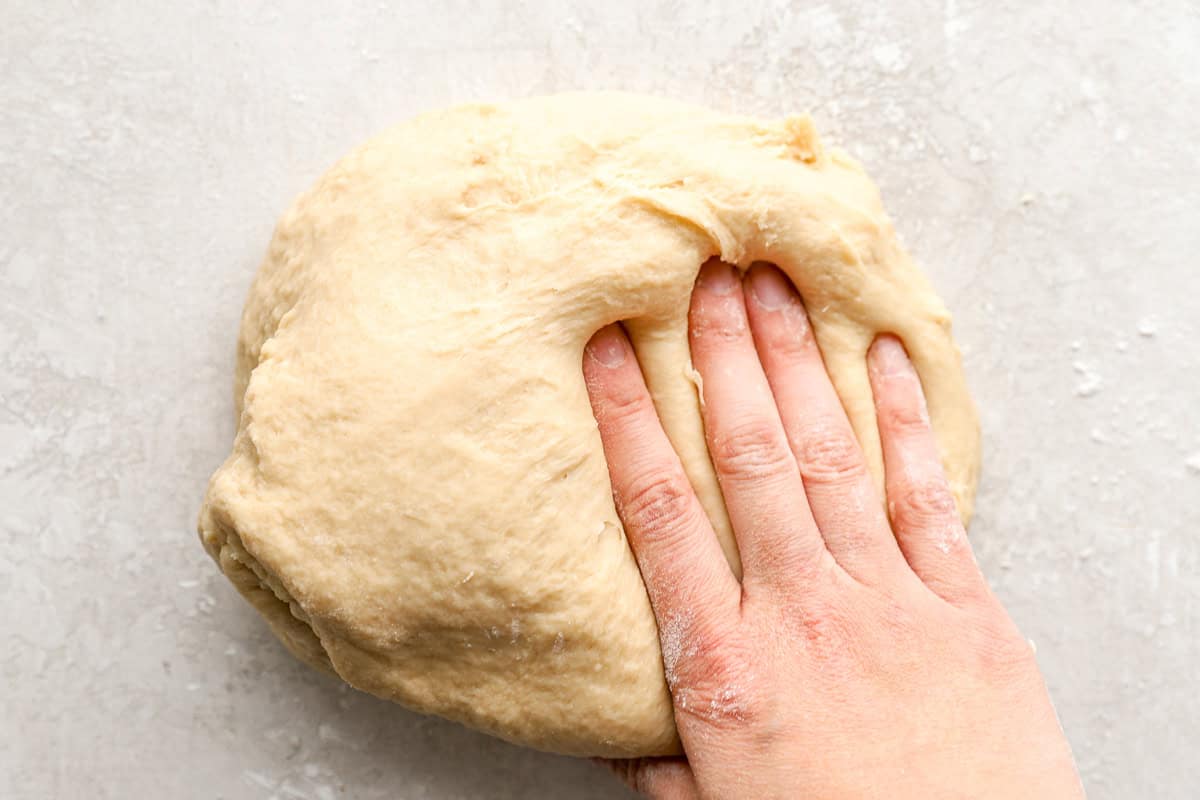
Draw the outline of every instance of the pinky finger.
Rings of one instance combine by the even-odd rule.
[[[912,569],[933,592],[950,602],[957,602],[986,592],[986,584],[975,561],[942,466],[918,376],[900,341],[892,336],[882,336],[870,347],[868,362],[884,459],[887,502],[892,528],[901,550]]]

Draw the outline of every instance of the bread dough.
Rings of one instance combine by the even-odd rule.
[[[760,259],[780,266],[803,293],[825,361],[878,481],[883,470],[864,353],[879,331],[901,336],[920,373],[944,461],[963,517],[969,516],[979,457],[977,426],[945,309],[898,243],[873,184],[850,157],[821,143],[806,116],[764,122],[656,99],[619,94],[573,94],[431,112],[392,129],[342,159],[283,215],[246,303],[238,345],[235,392],[240,422],[232,453],[211,480],[198,525],[204,546],[295,655],[369,692],[534,747],[571,754],[634,756],[679,752],[654,618],[611,497],[605,461],[580,370],[584,344],[602,325],[625,320],[663,422],[736,570],[737,553],[704,442],[687,341],[686,313],[696,272],[713,255],[743,268]]]

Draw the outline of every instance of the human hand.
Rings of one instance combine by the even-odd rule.
[[[608,462],[616,505],[645,581],[661,635],[665,669],[686,758],[633,760],[611,763],[632,787],[654,798],[1083,797],[1083,789],[1030,647],[989,589],[974,560],[938,457],[918,377],[898,339],[880,336],[867,356],[887,474],[884,506],[824,367],[799,296],[778,269],[755,266],[742,281],[730,266],[712,261],[701,269],[690,311],[691,352],[704,386],[703,415],[708,444],[737,541],[745,574],[737,580],[657,418],[631,346],[618,325],[599,331],[586,348],[584,371]]]

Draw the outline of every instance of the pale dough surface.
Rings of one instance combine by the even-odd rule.
[[[617,94],[574,94],[432,112],[387,131],[338,163],[282,217],[243,312],[236,376],[239,428],[232,453],[212,478],[198,524],[206,549],[296,655],[366,691],[539,748],[575,754],[622,756],[672,753],[679,749],[654,618],[611,498],[607,469],[581,374],[581,349],[594,331],[611,321],[626,321],[661,417],[736,569],[737,556],[705,446],[687,343],[686,311],[695,273],[713,255],[743,267],[760,260],[778,264],[805,297],[824,359],[878,480],[883,467],[863,355],[879,331],[901,336],[920,373],[946,468],[964,518],[969,517],[979,462],[977,422],[944,306],[899,244],[872,182],[849,156],[821,144],[805,116],[769,121],[730,116],[654,98]]]

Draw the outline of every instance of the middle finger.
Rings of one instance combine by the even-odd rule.
[[[702,412],[709,449],[722,490],[743,563],[743,586],[758,580],[777,585],[791,583],[829,557],[807,503],[799,470],[791,451],[750,334],[740,278],[730,265],[714,260],[702,266],[692,298],[689,320],[690,346],[695,366],[701,376]]]

